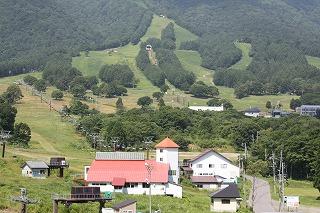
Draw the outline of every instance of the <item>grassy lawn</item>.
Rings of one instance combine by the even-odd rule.
[[[249,55],[251,49],[251,45],[250,43],[234,42],[235,46],[242,51],[242,56],[241,60],[229,68],[244,70],[245,70],[250,63],[251,63],[252,59]]]
[[[309,206],[320,207],[320,200],[317,200],[318,197],[320,197],[320,194],[318,190],[314,188],[312,182],[308,181],[300,181],[289,179],[287,185],[285,185],[285,195],[290,196],[299,196],[300,198],[300,204],[303,205]],[[273,185],[273,180],[269,178],[268,180],[270,184],[272,199],[277,200],[279,200],[278,190],[277,186],[275,191]]]
[[[318,68],[320,68],[320,58],[318,57],[306,56],[307,59],[309,64],[310,64]]]

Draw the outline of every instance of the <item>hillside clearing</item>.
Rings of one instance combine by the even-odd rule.
[[[230,67],[230,68],[235,69],[245,70],[248,67],[252,60],[252,57],[250,57],[251,45],[252,44],[248,43],[239,42],[238,41],[234,43],[235,46],[242,51],[242,56],[241,60],[237,62],[237,63]]]
[[[306,56],[307,59],[309,64],[310,64],[318,68],[320,68],[320,58],[318,57]]]

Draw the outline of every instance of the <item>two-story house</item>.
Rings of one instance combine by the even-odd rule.
[[[182,169],[186,175],[186,172],[190,178],[192,182],[200,188],[213,189],[220,187],[222,183],[226,180],[230,181],[231,180],[236,180],[240,175],[240,171],[239,167],[235,166],[232,161],[228,159],[219,153],[212,150],[207,150],[202,153],[196,157],[188,161],[187,167],[185,164]]]

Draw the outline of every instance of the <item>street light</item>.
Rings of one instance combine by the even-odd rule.
[[[146,162],[145,164],[146,170],[147,168],[148,175],[146,179],[147,183],[148,185],[149,183],[149,213],[152,213],[151,197],[151,173],[153,168],[152,165]]]

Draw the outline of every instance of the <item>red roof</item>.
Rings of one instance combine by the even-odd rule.
[[[179,148],[179,145],[178,145],[173,141],[169,138],[168,137],[166,138],[160,142],[160,143],[155,146],[157,148]]]
[[[168,183],[168,176],[169,164],[159,163],[153,160],[94,160],[92,163],[88,172],[87,182],[109,182],[113,183],[114,178],[121,178],[125,179],[125,182],[130,183],[140,183],[147,182],[146,179],[148,177],[148,173],[146,168],[145,163],[151,164],[153,168],[151,174],[151,183]],[[114,182],[118,184],[119,179]]]
[[[126,181],[126,179],[124,178],[114,177],[112,181],[112,185],[115,186],[124,186]]]

